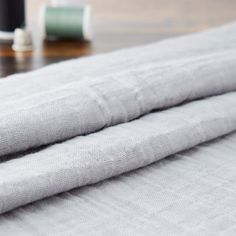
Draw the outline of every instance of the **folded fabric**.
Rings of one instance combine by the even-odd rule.
[[[164,111],[147,115],[134,121],[108,128],[96,133],[85,136],[80,136],[60,144],[57,144],[35,153],[31,154],[0,164],[0,188],[4,191],[0,191],[0,213],[7,211],[19,206],[65,191],[81,186],[94,183],[113,176],[150,164],[167,156],[192,147],[200,143],[205,142],[217,137],[236,130],[236,92],[197,101]]]
[[[1,101],[0,132],[0,214],[31,202],[86,185],[96,183],[100,181],[150,164],[166,157],[236,130],[236,23],[214,30],[150,45],[83,59],[78,59],[58,64],[30,73],[12,76],[5,80],[0,81]],[[16,154],[13,156],[4,156],[7,154]],[[32,149],[37,147],[41,149]]]
[[[4,101],[15,100],[25,97],[30,96],[35,93],[44,92],[57,86],[80,80],[85,80],[89,77],[98,77],[108,75],[122,71],[125,69],[136,69],[140,66],[147,63],[164,63],[174,61],[191,59],[197,56],[202,56],[214,53],[225,51],[235,50],[236,42],[236,33],[235,35],[236,22],[200,33],[174,38],[151,44],[118,51],[79,59],[70,60],[56,64],[31,72],[9,76],[7,80],[0,81],[0,96],[1,104],[4,104]]]
[[[159,47],[155,45],[132,50],[141,51],[149,50],[150,59],[143,63],[136,63],[136,68],[131,69],[124,66],[110,75],[89,77],[81,80],[72,82],[36,93],[28,93],[24,98],[13,99],[5,97],[0,106],[1,111],[0,118],[0,156],[27,150],[28,149],[61,141],[80,135],[88,134],[99,130],[103,128],[132,120],[146,114],[155,109],[165,108],[195,99],[236,90],[236,82],[235,78],[236,74],[236,50],[216,50],[207,54],[192,56],[191,58],[174,60],[158,63],[151,60],[158,52]],[[57,65],[57,74],[63,69],[63,65]],[[81,73],[79,68],[73,72],[78,75]],[[91,67],[89,58],[86,67]],[[124,51],[122,51],[120,56],[123,57]],[[10,78],[9,86],[12,86]],[[2,84],[6,85],[4,79]],[[32,83],[35,83],[32,77]],[[72,64],[76,64],[75,60]],[[49,83],[44,80],[44,83]],[[78,58],[78,65],[80,61]]]
[[[149,166],[94,185],[76,189],[17,209],[0,217],[0,235],[10,235],[25,236],[40,235],[49,236],[54,235],[63,236],[68,235],[125,236],[156,236],[177,235],[186,236],[193,235],[200,236],[219,235],[234,236],[236,231],[235,219],[236,215],[235,197],[236,163],[236,132],[228,136],[210,143],[206,143],[195,147],[189,151],[175,155]]]

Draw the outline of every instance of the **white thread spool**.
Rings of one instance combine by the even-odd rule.
[[[22,52],[27,51],[31,51],[32,49],[32,40],[30,31],[29,31],[25,29],[17,28],[14,32],[14,42],[12,48],[15,51]]]

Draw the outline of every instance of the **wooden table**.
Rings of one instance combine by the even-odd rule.
[[[27,71],[42,67],[48,64],[71,58],[77,57],[110,51],[126,47],[148,43],[170,37],[202,30],[228,22],[236,20],[236,0],[118,0],[87,0],[92,5],[94,12],[94,40],[90,43],[86,43],[75,41],[41,41],[37,35],[36,16],[42,0],[27,0],[27,14],[29,25],[34,34],[34,52],[20,53],[13,52],[9,43],[0,43],[0,77],[19,72]]]

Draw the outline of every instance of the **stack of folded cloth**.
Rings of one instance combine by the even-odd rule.
[[[149,45],[86,58],[67,61],[25,74],[14,75],[0,81],[0,214],[0,235],[109,235],[206,235],[218,233],[233,235],[236,229],[235,219],[236,215],[235,195],[236,171],[236,92],[236,23],[197,34],[167,40]]]

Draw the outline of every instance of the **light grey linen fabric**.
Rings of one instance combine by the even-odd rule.
[[[37,236],[50,236],[54,235],[61,236],[112,236],[168,236],[235,236],[236,228],[236,205],[235,201],[236,187],[236,133],[229,136],[210,143],[198,146],[189,151],[172,156],[150,166],[92,186],[81,188],[52,197],[13,211],[0,217],[0,235]]]
[[[74,137],[78,135],[91,133],[106,127],[132,120],[153,110],[173,106],[180,103],[203,97],[232,91],[236,89],[236,38],[235,23],[221,29],[215,30],[151,45],[122,51],[92,58],[74,60],[27,74],[13,76],[7,80],[0,81],[1,100],[0,111],[0,156],[21,151]]]
[[[4,212],[14,208],[46,197],[84,185],[95,183],[104,179],[147,165],[163,158],[167,156],[192,147],[196,145],[236,130],[236,92],[233,92],[197,101],[163,111],[150,114],[133,121],[111,127],[90,135],[77,137],[59,144],[53,145],[41,151],[8,161],[0,164],[0,200],[0,212]]]
[[[82,186],[95,183],[153,163],[166,157],[236,130],[236,23],[218,29],[166,41],[150,45],[83,59],[78,59],[58,64],[30,73],[12,76],[5,80],[0,80],[0,119],[0,214],[35,201]],[[64,224],[68,231],[62,226],[61,235],[111,235],[122,235],[123,225],[128,225],[124,235],[143,235],[146,229],[148,234],[177,235],[196,235],[214,232],[231,233],[234,228],[229,218],[235,214],[228,212],[229,207],[235,207],[232,198],[235,193],[230,193],[222,208],[211,209],[212,215],[205,214],[208,202],[208,195],[216,185],[220,175],[230,188],[235,181],[235,160],[230,166],[230,161],[235,154],[236,134],[210,145],[206,152],[203,145],[199,151],[188,152],[187,157],[173,161],[164,161],[167,169],[160,170],[160,164],[134,175],[123,182],[125,186],[118,184],[114,188],[114,180],[103,184],[88,188],[82,195],[82,202],[79,196],[79,190],[43,201],[2,216],[0,220],[0,234],[22,233],[22,235],[52,235],[56,224]],[[50,146],[7,157],[3,155],[58,141],[62,142]],[[203,156],[210,161],[213,157],[209,152],[213,152],[217,159],[205,163],[203,157],[194,171],[194,157]],[[205,175],[207,184],[199,187],[195,191],[189,188]],[[143,186],[142,180],[148,172],[152,183]],[[222,196],[217,188],[213,195],[219,203]],[[202,195],[203,202],[199,206],[195,201],[198,193]],[[177,178],[182,169],[190,169],[186,176]],[[117,214],[109,212],[116,203],[120,206]],[[44,214],[55,215],[55,219],[50,219],[45,223]],[[188,217],[184,218],[184,211],[193,215],[196,210],[195,216],[192,220]],[[90,202],[96,203],[100,198],[103,204],[93,208]],[[163,183],[162,172],[168,177]],[[226,150],[226,157],[222,158],[222,150]],[[129,222],[124,219],[125,213],[129,216]],[[206,216],[206,223],[199,222]],[[169,191],[169,186],[173,186],[173,192]],[[16,231],[17,226],[26,223]],[[219,219],[221,228],[216,226]],[[99,194],[91,197],[94,191]],[[154,226],[155,218],[159,223]],[[231,167],[229,172],[222,174]],[[220,190],[226,189],[220,185]],[[168,220],[171,215],[174,220]],[[158,192],[161,185],[162,191]]]
[[[9,76],[7,80],[0,81],[0,95],[1,105],[4,101],[15,100],[29,96],[33,94],[45,91],[70,82],[87,79],[87,77],[98,77],[108,75],[112,75],[120,71],[124,70],[124,68],[131,70],[136,69],[143,64],[152,62],[160,64],[175,61],[191,59],[197,56],[202,56],[214,53],[235,50],[236,42],[236,32],[235,34],[236,22],[230,24],[203,32],[185,36],[168,39],[163,41],[144,46],[134,47],[135,48],[121,50],[114,52],[78,59],[70,60],[49,66],[32,72]]]

